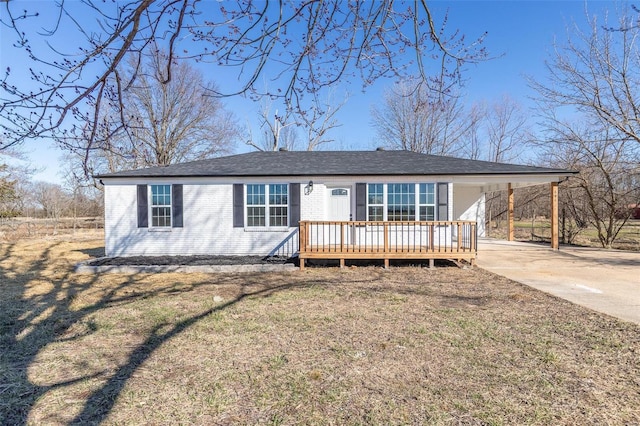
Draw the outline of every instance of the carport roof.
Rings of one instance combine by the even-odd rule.
[[[374,151],[292,151],[254,152],[156,167],[97,175],[96,178],[209,177],[290,176],[383,176],[406,175],[439,176],[502,175],[545,175],[566,176],[576,173],[568,170],[482,161],[423,154],[407,151],[395,151],[378,150]]]

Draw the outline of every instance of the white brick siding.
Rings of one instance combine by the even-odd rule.
[[[136,184],[127,185],[105,185],[106,206],[105,219],[105,250],[107,256],[162,255],[245,255],[249,254],[260,255],[278,254],[290,256],[297,252],[297,228],[293,227],[286,230],[264,231],[233,227],[232,184],[183,184],[183,227],[166,229],[137,228]]]
[[[271,230],[233,227],[233,183],[291,183],[298,179],[284,178],[245,178],[231,179],[182,178],[169,180],[145,179],[105,179],[105,250],[107,256],[166,255],[296,255],[298,248],[298,233],[297,224],[287,229]],[[167,229],[137,228],[137,184],[172,184],[183,183],[183,227]],[[351,187],[352,215],[355,220],[355,183],[444,182],[445,178],[403,177],[380,177],[299,178],[300,188],[301,220],[326,220],[328,216],[328,196],[330,188],[341,187]],[[461,194],[449,183],[449,214],[454,220],[460,218],[476,220],[469,216],[471,205],[460,211],[456,197]],[[313,189],[309,194],[304,191],[309,181],[313,181]],[[460,203],[461,208],[469,202]]]

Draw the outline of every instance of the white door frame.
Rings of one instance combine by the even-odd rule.
[[[349,216],[348,220],[352,221],[354,216],[355,207],[355,203],[354,184],[326,184],[327,192],[327,212],[331,214],[331,205],[330,201],[332,196],[332,191],[335,189],[349,189]]]

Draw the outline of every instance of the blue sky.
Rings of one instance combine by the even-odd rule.
[[[566,28],[574,21],[584,25],[586,8],[592,14],[602,15],[604,10],[616,8],[615,2],[551,1],[439,1],[428,3],[436,21],[439,23],[448,10],[448,30],[460,29],[470,41],[488,31],[484,45],[494,59],[477,64],[468,65],[465,70],[464,102],[470,104],[479,101],[493,102],[506,94],[526,107],[532,104],[529,98],[533,93],[527,86],[525,76],[544,79],[545,74],[544,63],[555,39],[562,44],[566,39]],[[380,102],[384,89],[392,85],[392,80],[381,80],[362,94],[358,81],[349,85],[345,84],[336,88],[335,99],[341,99],[346,90],[350,94],[348,102],[341,110],[338,118],[342,126],[334,130],[332,135],[336,141],[328,149],[371,149],[377,146],[375,132],[371,125],[371,107]],[[35,179],[61,182],[59,166],[60,151],[45,141],[32,141],[24,146],[31,162],[42,171],[36,175]],[[3,27],[0,31],[0,70],[10,66],[14,69],[26,69],[27,65],[19,59],[11,45],[15,38]],[[225,99],[226,107],[235,113],[240,123],[256,123],[259,106],[253,102],[240,97]],[[46,2],[21,0],[30,7],[42,7]],[[216,73],[219,77],[213,81],[223,87],[225,75]],[[241,152],[249,150],[246,146],[238,145],[236,151]],[[212,75],[211,69],[204,67],[204,75]],[[46,17],[42,17],[41,22],[46,21]]]

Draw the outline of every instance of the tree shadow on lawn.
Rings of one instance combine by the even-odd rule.
[[[266,296],[288,289],[327,285],[326,279],[305,276],[292,280],[283,280],[282,275],[272,274],[268,280],[264,274],[226,275],[210,275],[203,279],[185,283],[169,279],[161,285],[147,286],[146,281],[151,274],[117,275],[112,284],[105,286],[100,275],[78,275],[73,272],[74,261],[63,258],[70,253],[63,242],[54,242],[39,251],[29,249],[28,254],[18,243],[0,246],[0,288],[4,296],[0,303],[1,319],[0,328],[0,424],[26,424],[34,421],[29,417],[36,404],[52,392],[92,380],[99,380],[101,384],[87,395],[80,412],[73,417],[70,424],[100,423],[106,419],[127,382],[141,365],[163,344],[209,315],[226,309],[249,297]],[[39,358],[50,344],[75,343],[97,332],[98,327],[92,322],[92,315],[108,308],[129,304],[155,297],[169,296],[207,286],[216,288],[230,284],[238,288],[235,296],[220,304],[172,323],[168,328],[166,323],[154,325],[142,341],[129,351],[125,362],[104,371],[95,371],[64,380],[53,380],[47,385],[34,384],[34,373],[30,374],[30,368],[38,368]],[[44,421],[69,423],[61,413],[45,413]],[[82,333],[74,333],[71,329],[78,324],[87,325]],[[91,294],[90,303],[78,306],[78,298],[83,298]],[[97,247],[80,250],[72,249],[77,253],[96,253]],[[64,368],[64,365],[54,364],[50,368]]]
[[[223,311],[249,297],[262,296],[267,296],[276,292],[294,288],[299,288],[319,284],[306,282],[301,284],[295,283],[290,283],[252,290],[252,287],[264,286],[264,279],[254,274],[246,277],[247,284],[243,285],[243,290],[237,297],[226,302],[176,323],[170,329],[166,330],[166,324],[155,325],[143,343],[131,352],[126,363],[119,368],[110,378],[107,382],[89,396],[81,413],[77,415],[71,424],[100,423],[107,417],[113,407],[118,396],[122,391],[127,382],[141,365],[164,343],[176,336],[206,317],[217,312]],[[202,285],[207,283],[198,283]]]
[[[0,406],[0,424],[27,424],[30,410],[39,399],[52,390],[66,387],[90,378],[91,376],[78,377],[44,386],[33,384],[29,377],[29,369],[37,360],[39,353],[51,343],[62,341],[62,337],[71,326],[89,315],[111,304],[123,302],[123,298],[115,295],[122,289],[133,284],[138,280],[135,276],[131,276],[107,293],[95,303],[76,311],[70,307],[79,294],[90,289],[98,279],[97,275],[81,281],[73,279],[72,267],[59,260],[57,254],[61,241],[49,245],[39,253],[29,253],[36,256],[25,264],[20,262],[26,255],[18,244],[4,245],[1,250],[0,258],[3,263],[0,273],[0,280],[5,297],[2,301],[1,348],[2,383],[6,386],[2,390],[6,398]],[[76,340],[87,335],[77,335],[71,340]]]

